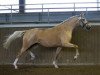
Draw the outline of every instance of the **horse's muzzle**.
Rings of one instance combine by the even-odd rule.
[[[86,28],[88,30],[92,29],[91,28],[91,26],[87,25]]]

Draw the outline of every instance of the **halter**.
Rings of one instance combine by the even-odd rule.
[[[82,26],[83,29],[88,23],[87,21],[85,24],[83,20],[87,20],[83,18],[82,20],[82,17],[77,18],[80,20],[78,21],[82,23],[81,27]]]

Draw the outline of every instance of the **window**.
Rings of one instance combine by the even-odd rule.
[[[68,11],[97,11],[97,5],[99,5],[100,5],[100,3],[98,4],[97,4],[97,0],[26,0],[26,7],[25,5],[26,11],[24,12],[49,12],[47,11],[51,12],[55,12]],[[85,3],[88,2],[90,3]],[[41,4],[44,3],[43,5]],[[56,4],[57,3],[59,4]]]
[[[18,13],[19,12],[18,8],[19,9],[18,3],[19,5],[19,0],[0,0],[0,13],[12,13],[10,12],[14,13]],[[14,6],[11,6],[12,5]],[[14,10],[11,10],[12,9]]]
[[[95,11],[100,10],[100,8],[96,8],[99,7],[100,7],[100,3],[99,2],[100,0],[25,0],[25,5],[26,3],[25,8],[25,12],[49,12],[47,11],[51,12],[55,12],[70,11]],[[19,0],[0,0],[0,13],[12,13],[10,12],[14,13],[18,13],[19,11],[19,7],[18,3],[19,5]],[[89,2],[90,3],[85,3],[85,2]]]

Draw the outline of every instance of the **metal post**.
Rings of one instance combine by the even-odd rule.
[[[49,14],[50,16],[49,12],[49,8],[48,11],[48,24],[49,22]]]
[[[41,20],[43,23],[43,17],[42,19],[43,15],[43,3],[42,5],[42,9]]]
[[[99,0],[97,0],[97,9],[99,12]]]
[[[86,18],[88,13],[88,8],[86,8]]]
[[[75,2],[74,4],[74,13],[75,11]]]
[[[88,10],[88,8],[86,8],[86,13]]]
[[[12,25],[12,4],[11,6],[11,18],[10,21]]]
[[[43,12],[43,3],[42,5],[42,14]]]

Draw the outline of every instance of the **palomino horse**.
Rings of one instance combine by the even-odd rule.
[[[72,37],[72,33],[74,28],[80,25],[81,27],[89,30],[91,26],[88,23],[86,19],[85,19],[83,14],[79,15],[78,17],[78,15],[71,17],[67,20],[66,20],[54,27],[45,29],[41,29],[37,28],[26,30],[20,31],[16,31],[11,35],[9,36],[4,44],[4,46],[6,49],[10,46],[11,42],[17,38],[24,36],[23,37],[23,44],[21,50],[17,56],[13,64],[16,70],[18,68],[16,64],[17,64],[19,58],[24,52],[29,51],[30,54],[33,60],[35,57],[35,56],[31,51],[27,50],[32,46],[36,44],[39,44],[46,47],[57,47],[56,53],[54,57],[53,64],[56,67],[54,68],[58,68],[58,66],[56,62],[58,56],[63,46],[64,47],[71,47],[75,48],[76,52],[75,57],[74,55],[74,59],[78,59],[77,58],[79,54],[78,50],[78,46],[74,44],[70,43]]]

